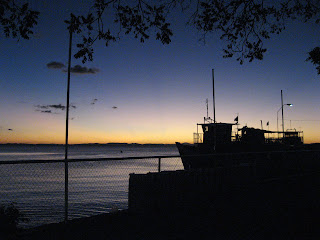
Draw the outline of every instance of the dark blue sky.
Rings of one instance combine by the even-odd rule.
[[[308,52],[319,43],[319,26],[296,22],[289,24],[287,30],[264,43],[268,49],[263,60],[241,65],[234,59],[224,59],[222,49],[225,43],[215,34],[209,35],[205,44],[198,41],[200,36],[194,28],[185,26],[181,14],[174,14],[174,34],[171,44],[163,45],[158,41],[151,39],[142,44],[130,35],[122,37],[120,41],[106,48],[102,41],[95,45],[94,61],[82,65],[81,61],[72,59],[72,66],[78,65],[100,70],[93,74],[71,74],[71,102],[76,108],[71,108],[70,143],[103,142],[122,142],[157,143],[192,142],[192,134],[196,129],[196,123],[201,122],[206,114],[205,98],[209,98],[209,115],[212,115],[212,84],[211,69],[215,68],[216,92],[216,115],[219,122],[232,122],[238,113],[240,125],[260,127],[260,119],[265,124],[270,121],[270,129],[277,130],[277,112],[281,106],[280,97],[280,89],[284,94],[284,103],[293,103],[293,108],[285,107],[285,128],[293,128],[304,130],[305,142],[320,142],[319,130],[320,116],[319,106],[320,98],[320,79],[311,63],[305,61]],[[61,108],[49,106],[61,104],[65,106],[67,74],[60,69],[48,69],[47,64],[54,61],[67,65],[68,43],[68,33],[63,20],[68,18],[71,11],[81,13],[88,5],[87,1],[30,1],[33,8],[40,10],[41,14],[34,38],[28,41],[19,41],[1,38],[0,114],[1,118],[0,124],[1,142],[58,143],[64,143],[65,115]],[[75,36],[73,46],[80,38]]]

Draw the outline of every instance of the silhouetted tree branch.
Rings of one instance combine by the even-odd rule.
[[[178,6],[182,11],[190,9],[191,14],[188,23],[200,31],[200,39],[205,41],[207,35],[216,31],[227,46],[223,49],[225,59],[235,57],[242,65],[245,61],[262,60],[267,49],[263,46],[265,41],[275,35],[280,34],[286,27],[287,21],[299,20],[305,22],[315,21],[316,25],[320,23],[320,0],[283,0],[275,1],[253,0],[135,0],[124,2],[120,0],[95,0],[87,15],[76,16],[72,13],[69,20],[65,21],[68,25],[68,29],[82,36],[82,41],[77,44],[78,50],[74,58],[81,58],[83,63],[87,61],[93,61],[94,44],[98,40],[103,40],[107,46],[112,42],[118,41],[123,35],[131,34],[140,41],[143,42],[153,36],[164,44],[170,44],[173,33],[167,17]],[[13,0],[0,0],[0,21],[6,37],[20,37],[28,39],[32,33],[31,28],[37,24],[38,12],[28,9],[28,3],[18,7]],[[319,75],[320,59],[319,47],[315,47],[309,54],[307,60],[318,66],[317,68]]]
[[[28,3],[21,5],[17,5],[14,0],[0,0],[0,25],[3,29],[3,32],[6,37],[18,38],[19,41],[20,37],[24,39],[29,39],[29,36],[33,34],[32,28],[37,24],[39,13],[38,11],[34,11],[30,9]]]
[[[82,34],[82,42],[77,44],[79,51],[74,56],[77,58],[82,58],[82,62],[91,61],[93,58],[93,45],[96,40],[104,40],[107,47],[111,41],[112,42],[119,40],[121,33],[127,34],[131,34],[142,42],[150,38],[150,31],[154,29],[155,38],[165,44],[169,44],[171,41],[172,31],[170,28],[170,24],[166,20],[166,15],[170,8],[175,7],[178,2],[184,2],[184,0],[166,1],[162,1],[165,3],[157,3],[152,5],[142,0],[131,1],[130,5],[125,5],[119,0],[112,0],[108,1],[100,0],[96,0],[90,12],[85,16],[79,16],[71,15],[72,21],[64,21],[68,24],[74,23],[73,24],[74,31]],[[113,12],[112,16],[108,15],[108,13]]]
[[[202,38],[205,39],[206,35],[214,31],[218,31],[221,39],[227,42],[227,47],[223,50],[225,54],[224,57],[227,58],[236,56],[237,60],[242,64],[246,58],[250,62],[255,59],[262,60],[267,49],[263,46],[264,40],[269,39],[272,35],[281,33],[286,28],[286,20],[290,20],[299,19],[306,22],[314,18],[319,17],[320,9],[320,0],[306,0],[298,1],[290,0],[269,2],[261,0],[235,0],[231,1],[215,0],[201,0],[197,11],[193,18],[193,23],[203,34]],[[319,24],[319,18],[315,21]]]
[[[308,56],[307,61],[310,61],[315,65],[319,75],[320,75],[320,47],[315,47],[315,48],[307,54],[309,54],[309,58]]]
[[[76,26],[77,32],[82,34],[83,39],[82,43],[77,44],[79,50],[75,55],[76,58],[82,58],[83,62],[93,59],[93,45],[96,40],[104,40],[107,46],[112,41],[116,41],[120,39],[121,31],[125,34],[131,34],[142,42],[150,38],[151,29],[155,30],[156,39],[161,41],[164,44],[169,44],[173,34],[168,21],[167,23],[166,17],[172,10],[178,6],[183,10],[187,9],[191,10],[192,14],[188,23],[196,27],[201,33],[201,40],[205,41],[207,35],[215,31],[220,35],[220,39],[226,42],[226,48],[223,49],[225,58],[235,57],[242,65],[246,59],[250,62],[256,59],[262,60],[267,49],[263,45],[266,39],[270,39],[274,35],[280,34],[285,29],[287,21],[298,19],[306,22],[312,20],[319,24],[320,0],[284,0],[275,2],[260,0],[177,0],[147,1],[138,0],[132,1],[130,5],[122,5],[121,0],[112,0],[108,1],[100,0],[96,0],[91,12],[86,17],[80,16],[76,17]],[[114,17],[106,16],[105,12],[112,13]],[[315,54],[309,56],[309,61],[313,60]],[[103,29],[108,21],[109,28]]]

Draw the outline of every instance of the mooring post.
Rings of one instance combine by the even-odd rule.
[[[158,172],[161,172],[161,158],[159,156],[158,161]]]

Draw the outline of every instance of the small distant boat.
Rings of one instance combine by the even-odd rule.
[[[315,147],[308,144],[303,144],[303,132],[293,129],[285,131],[272,131],[248,127],[238,128],[238,116],[234,119],[236,123],[219,123],[215,121],[215,108],[214,111],[214,119],[209,118],[207,110],[207,117],[204,117],[204,123],[197,124],[197,133],[194,133],[194,144],[189,144],[176,142],[182,161],[185,170],[203,168],[212,168],[222,166],[232,166],[249,164],[253,157],[256,160],[277,161],[280,157],[288,160],[295,159],[299,156],[305,159],[319,157],[308,153],[303,153],[304,150],[309,150]],[[199,125],[203,131],[199,134]],[[293,153],[300,150],[299,154]],[[213,92],[213,103],[214,101],[214,90]]]

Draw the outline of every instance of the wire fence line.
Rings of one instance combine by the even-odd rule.
[[[180,155],[170,155],[168,156],[128,157],[80,159],[68,159],[68,184],[67,192],[65,192],[65,160],[34,160],[0,161],[0,204],[15,202],[17,207],[30,219],[30,223],[26,223],[21,227],[29,227],[41,225],[47,223],[59,222],[70,219],[89,216],[128,208],[128,198],[129,174],[133,173],[140,174],[163,171],[184,170]],[[240,170],[246,168],[245,174],[252,173],[252,176],[280,177],[284,175],[307,173],[320,170],[320,150],[312,151],[294,151],[235,153],[214,154],[218,166],[226,168],[225,173],[217,183],[222,184],[224,175],[233,174],[231,167],[236,167]],[[66,193],[68,202],[64,202]],[[66,216],[66,206],[68,211]]]
[[[78,159],[68,159],[68,184],[67,192],[65,192],[65,160],[38,160],[0,161],[0,204],[8,204],[13,202],[24,215],[31,220],[27,223],[22,223],[21,227],[31,227],[49,223],[59,222],[71,219],[82,217],[124,209],[128,208],[128,195],[129,173],[146,173],[151,172],[179,170],[183,169],[179,154],[170,156],[158,156],[136,157],[112,158]],[[67,194],[68,203],[65,203],[65,194]],[[68,206],[67,219],[65,214]]]
[[[84,158],[79,159],[75,158],[76,159],[68,159],[68,162],[95,162],[104,161],[121,160],[125,160],[144,159],[150,159],[157,158],[155,159],[172,158],[178,158],[181,156],[179,155],[161,155],[159,156],[155,156],[135,157],[123,157],[103,158],[96,158],[82,159]],[[65,162],[65,159],[61,160],[62,159],[52,160],[47,160],[40,159],[36,160],[12,160],[0,161],[0,165],[22,164],[26,164],[31,163],[29,164],[44,163],[60,163]]]

